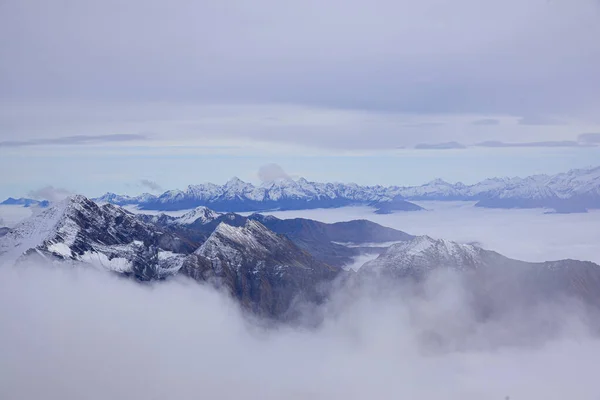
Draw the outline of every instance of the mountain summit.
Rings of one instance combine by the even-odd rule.
[[[257,221],[249,219],[244,226],[235,227],[221,222],[205,243],[192,255],[186,259],[181,272],[199,281],[209,281],[227,290],[231,295],[240,300],[243,305],[259,315],[288,318],[294,301],[322,302],[326,294],[319,290],[320,285],[330,282],[343,272],[340,268],[331,266],[318,261],[307,252],[300,249],[285,236],[276,234]]]
[[[359,274],[365,277],[382,277],[386,279],[416,282],[425,282],[427,278],[436,273],[447,272],[454,274],[462,280],[464,289],[470,294],[477,309],[485,313],[504,311],[508,306],[512,307],[558,301],[568,298],[580,301],[595,308],[600,308],[600,266],[587,261],[563,260],[533,263],[511,259],[493,251],[483,249],[477,246],[420,236],[411,240],[391,246],[377,258],[364,264],[359,270]]]
[[[122,273],[130,274],[142,280],[155,279],[176,272],[177,253],[184,254],[193,250],[185,239],[160,230],[139,220],[132,214],[119,207],[109,204],[100,206],[81,195],[75,195],[50,207],[20,223],[0,238],[0,256],[5,263],[10,264],[18,263],[28,255],[35,255],[52,260],[65,260],[85,263]]]

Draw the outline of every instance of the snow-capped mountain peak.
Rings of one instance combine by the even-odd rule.
[[[107,194],[97,200],[122,205],[136,204],[140,209],[157,210],[180,210],[203,206],[219,211],[253,211],[277,209],[299,209],[340,207],[350,205],[369,205],[379,208],[395,199],[407,201],[420,200],[446,200],[477,201],[477,206],[495,208],[547,208],[569,212],[581,212],[591,208],[600,208],[600,167],[584,169],[579,169],[556,175],[535,175],[524,178],[490,178],[474,184],[450,183],[439,178],[423,185],[410,187],[388,186],[363,186],[352,183],[317,183],[301,178],[297,180],[286,178],[264,183],[258,187],[234,177],[224,185],[206,184],[189,186],[186,191],[176,190],[168,191],[159,196],[145,195],[134,197]],[[418,206],[411,203],[397,209],[406,210],[420,210]]]
[[[206,241],[195,253],[213,259],[220,255],[225,255],[231,262],[245,256],[263,256],[273,251],[281,245],[282,238],[257,221],[248,219],[245,225],[241,227],[235,227],[225,223],[220,223],[211,235]]]
[[[441,267],[460,269],[476,268],[482,264],[481,254],[484,250],[472,245],[458,243],[442,239],[434,239],[428,236],[418,236],[411,240],[392,245],[376,259],[367,263],[361,267],[361,271],[380,273],[399,273],[403,274],[410,270],[426,271]]]
[[[73,206],[74,202],[82,200],[79,197],[73,196],[62,201],[34,215],[18,224],[0,239],[0,257],[3,263],[9,265],[13,264],[30,249],[38,247],[62,229],[67,233],[60,225],[65,223],[64,219],[68,209]]]
[[[213,221],[223,214],[214,211],[204,206],[200,206],[192,210],[173,220],[173,224],[186,225],[196,223],[205,224]]]
[[[22,222],[0,238],[0,261],[9,265],[17,263],[28,255],[35,253],[45,258],[60,259],[86,263],[102,268],[134,275],[140,279],[152,279],[177,270],[177,260],[180,256],[176,254],[186,246],[178,237],[161,231],[156,226],[147,224],[141,221],[132,214],[119,207],[109,204],[99,205],[83,196],[76,195],[54,205]]]

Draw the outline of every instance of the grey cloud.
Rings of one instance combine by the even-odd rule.
[[[139,183],[144,187],[145,187],[154,192],[157,192],[162,191],[162,186],[155,182],[147,179],[141,179]]]
[[[585,134],[580,134],[578,137],[578,141],[582,143],[591,144],[600,144],[600,133],[583,133]]]
[[[551,141],[529,142],[518,142],[510,143],[498,141],[486,141],[475,144],[475,146],[481,147],[500,148],[528,147],[553,147],[557,148],[566,147],[590,147],[590,145],[582,144],[576,141]]]
[[[24,141],[4,141],[0,142],[0,147],[23,147],[41,145],[78,145],[95,144],[119,142],[138,141],[147,140],[147,136],[138,134],[111,134],[109,135],[79,135],[54,138],[43,138]]]
[[[531,115],[531,116],[522,117],[518,121],[519,124],[524,125],[564,125],[567,124],[563,121],[558,120],[553,118],[542,116]]]
[[[417,144],[414,149],[433,149],[437,150],[454,149],[464,149],[467,147],[466,146],[460,143],[456,142],[444,142],[446,143],[427,144],[421,143],[423,144]]]
[[[51,202],[61,201],[73,193],[67,189],[61,188],[57,188],[53,186],[47,186],[30,191],[27,196],[37,200],[47,200]]]
[[[482,119],[476,120],[472,122],[472,125],[483,126],[489,126],[498,125],[500,124],[500,120],[496,119],[486,118],[487,119]]]
[[[155,0],[65,2],[61,7],[54,3],[10,0],[2,2],[0,35],[17,39],[0,47],[0,84],[3,99],[75,98],[91,100],[220,103],[288,103],[338,108],[352,108],[427,113],[480,113],[514,115],[577,112],[598,102],[600,58],[595,39],[600,36],[597,1],[527,1],[511,0],[491,2],[484,8],[476,0],[456,0],[450,9],[442,0],[411,1],[407,0],[300,2],[254,0],[252,8],[238,0],[226,4],[204,1],[177,0],[167,3]],[[530,15],[541,16],[533,24]]]
[[[438,122],[423,122],[419,123],[405,124],[402,126],[406,127],[411,128],[423,128],[440,127],[445,125],[444,123]]]
[[[268,182],[273,181],[279,179],[286,179],[291,178],[283,169],[280,165],[273,163],[270,164],[267,164],[260,167],[257,174],[259,178],[262,182]]]
[[[0,44],[0,89],[0,147],[97,143],[72,134],[83,132],[92,136],[107,132],[160,132],[161,137],[175,140],[242,139],[340,149],[389,149],[399,146],[454,141],[466,143],[496,139],[509,142],[521,137],[519,127],[510,127],[498,136],[467,137],[474,116],[549,116],[550,120],[527,117],[521,123],[551,122],[558,115],[567,120],[585,120],[600,103],[600,81],[596,79],[600,64],[596,38],[600,36],[600,26],[597,22],[597,1],[531,1],[511,0],[492,2],[483,9],[477,0],[456,0],[450,9],[443,0],[376,0],[309,2],[254,1],[252,8],[239,0],[223,4],[208,1],[174,0],[168,4],[155,0],[65,2],[60,8],[49,2],[7,0],[0,14],[0,35],[17,39]],[[288,119],[295,111],[282,115],[266,113],[260,117],[209,115],[204,110],[215,105],[289,105],[318,111],[315,120]],[[330,110],[363,113],[371,110],[382,123],[370,121],[371,116],[352,119],[345,123],[325,114]],[[452,131],[435,122],[434,116],[469,115],[459,136],[458,124],[443,118]],[[51,104],[67,104],[61,116],[52,115],[52,108],[37,105],[45,99]],[[427,114],[413,120],[386,118],[403,114]],[[146,139],[127,135],[104,140],[121,141]],[[32,118],[25,110],[38,107],[41,118]],[[147,113],[138,113],[138,105],[150,105]],[[552,140],[569,139],[553,133]],[[46,120],[56,121],[49,132]],[[535,132],[528,140],[544,138]],[[532,25],[530,15],[541,15]],[[224,120],[235,119],[229,127]],[[106,103],[115,109],[101,108]],[[479,131],[494,132],[493,127]]]

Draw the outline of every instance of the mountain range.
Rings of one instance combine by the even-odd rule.
[[[44,209],[20,223],[0,237],[0,265],[14,265],[39,260],[52,264],[87,265],[132,277],[140,281],[160,280],[176,274],[182,274],[226,289],[252,311],[270,317],[281,317],[296,298],[302,298],[318,304],[325,296],[317,290],[322,282],[330,282],[343,271],[342,266],[364,252],[381,253],[385,246],[347,247],[336,242],[369,243],[409,240],[411,235],[362,220],[333,224],[301,219],[285,220],[257,215],[246,217],[231,213],[220,213],[201,207],[178,218],[162,215],[155,216],[134,214],[112,204],[99,204],[79,194]],[[274,229],[267,228],[263,222]]]
[[[177,210],[206,206],[216,210],[235,211],[252,211],[327,208],[355,205],[367,205],[377,207],[377,212],[384,213],[396,211],[416,211],[423,208],[409,201],[426,200],[447,201],[451,200],[476,201],[476,206],[491,208],[547,208],[563,213],[584,212],[588,209],[600,208],[600,167],[584,169],[577,169],[554,175],[536,175],[523,178],[491,178],[472,185],[460,183],[451,183],[438,179],[420,186],[363,186],[352,184],[310,182],[303,178],[297,180],[283,179],[257,186],[234,178],[221,186],[213,184],[192,185],[185,190],[170,190],[158,196],[147,194],[134,197],[124,196],[108,193],[95,200],[121,205],[134,205],[144,210]]]
[[[361,220],[330,224],[304,219],[285,220],[256,214],[246,217],[232,213],[220,213],[201,206],[178,218],[165,215],[137,215],[111,204],[100,204],[78,195],[44,209],[0,236],[0,265],[4,266],[42,260],[47,264],[85,265],[107,270],[143,281],[168,279],[174,275],[185,275],[197,281],[207,283],[226,291],[246,309],[258,315],[279,320],[291,320],[298,316],[300,305],[319,304],[327,299],[330,285],[341,282],[365,282],[374,277],[383,277],[385,282],[420,282],[436,271],[452,271],[463,277],[482,317],[501,310],[509,304],[526,304],[566,297],[574,298],[589,306],[600,307],[600,266],[586,261],[566,260],[532,263],[514,260],[476,246],[422,236],[417,237],[367,221]],[[366,263],[355,273],[343,268],[354,256],[369,252],[379,254],[375,259]]]
[[[100,203],[108,203],[122,206],[131,205],[143,210],[171,211],[193,209],[200,206],[205,206],[217,211],[241,212],[275,210],[293,210],[363,205],[375,207],[377,213],[389,213],[397,211],[418,211],[424,209],[410,201],[475,201],[477,207],[496,208],[545,208],[561,213],[575,213],[600,208],[600,167],[577,169],[554,175],[535,175],[524,178],[490,178],[472,185],[453,183],[438,179],[419,186],[364,186],[353,184],[311,182],[305,179],[281,179],[256,186],[234,177],[222,186],[210,183],[189,186],[184,190],[170,190],[158,195],[146,193],[138,196],[130,196],[108,193],[94,200]],[[19,199],[9,198],[0,205],[47,206],[49,202],[23,198]]]

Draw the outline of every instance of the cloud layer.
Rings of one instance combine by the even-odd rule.
[[[460,143],[456,142],[445,142],[447,143],[427,144],[416,144],[415,149],[434,150],[438,150],[459,149],[464,149],[467,147],[466,146]]]
[[[510,0],[483,5],[478,0],[457,0],[450,5],[444,0],[402,0],[303,2],[290,5],[274,0],[257,0],[250,8],[244,1],[234,0],[225,7],[206,1],[177,0],[166,6],[162,1],[82,1],[63,4],[10,0],[1,2],[0,35],[14,39],[0,45],[0,84],[1,90],[0,147],[143,140],[137,132],[156,132],[158,138],[180,144],[186,140],[240,139],[342,149],[414,147],[418,143],[473,143],[486,140],[535,142],[570,139],[565,123],[595,130],[598,125],[600,55],[595,38],[600,36],[598,1]],[[291,112],[254,113],[253,106],[297,107]],[[225,115],[218,106],[248,106]],[[56,104],[64,104],[63,114],[53,112]],[[466,119],[459,125],[452,120],[457,115]],[[135,110],[140,104],[146,105],[142,115]],[[504,124],[506,118],[514,118],[514,126]]]
[[[117,143],[133,141],[141,141],[146,140],[146,136],[138,134],[111,134],[107,135],[87,135],[70,136],[47,139],[42,139],[44,138],[22,141],[4,141],[0,142],[0,147],[24,147],[40,145],[79,145],[96,144]]]
[[[155,182],[147,179],[141,179],[139,183],[143,187],[153,192],[159,192],[163,191],[163,190],[162,186]]]
[[[442,0],[410,1],[403,0],[303,2],[291,5],[272,0],[258,0],[250,8],[243,1],[234,1],[226,7],[203,1],[178,0],[168,6],[159,1],[82,1],[62,6],[10,0],[2,3],[1,35],[17,39],[0,47],[0,56],[4,60],[0,83],[5,97],[24,98],[61,97],[169,100],[194,100],[216,102],[267,102],[309,104],[317,106],[424,112],[494,112],[537,116],[559,111],[574,111],[599,99],[595,76],[600,60],[594,39],[599,36],[597,0],[571,2],[536,0],[495,2],[484,7],[475,0],[459,0],[450,6]]]
[[[42,265],[0,269],[0,394],[2,398],[104,399],[109,398],[174,398],[323,399],[405,398],[465,400],[521,398],[556,400],[563,398],[593,400],[597,394],[596,362],[600,354],[600,342],[589,337],[570,308],[551,310],[561,323],[556,337],[530,346],[523,343],[543,333],[549,310],[528,310],[527,316],[517,315],[496,324],[474,324],[459,283],[449,276],[432,279],[419,298],[406,297],[402,290],[371,290],[338,294],[321,313],[326,320],[319,328],[297,329],[285,326],[268,330],[243,317],[235,304],[212,289],[184,280],[143,285],[90,269]]]
[[[28,192],[28,196],[34,199],[41,200],[47,200],[51,202],[61,201],[73,193],[67,189],[61,188],[57,188],[53,186],[47,186]]]

